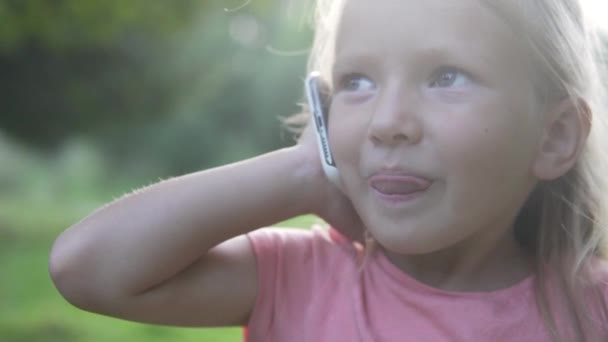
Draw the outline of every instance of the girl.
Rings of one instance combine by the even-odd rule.
[[[245,161],[160,182],[107,205],[64,232],[55,243],[50,259],[50,272],[60,292],[74,305],[94,312],[142,322],[191,326],[249,325],[251,341],[608,341],[606,253],[606,190],[601,175],[604,102],[596,37],[579,2],[572,0],[497,1],[493,0],[337,0],[320,2],[315,43],[309,69],[319,70],[328,87],[330,144],[341,180],[335,187],[324,177],[311,129],[305,131],[297,145]],[[257,229],[305,213],[315,213],[331,224],[331,230]]]

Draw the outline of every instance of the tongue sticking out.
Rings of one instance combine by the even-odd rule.
[[[426,190],[430,184],[430,182],[421,179],[411,180],[381,179],[383,180],[375,180],[371,182],[371,186],[377,191],[384,194],[391,195],[406,195]]]
[[[381,182],[374,184],[374,188],[378,191],[385,194],[394,195],[405,195],[423,190],[421,187],[415,184],[408,183],[390,182]]]

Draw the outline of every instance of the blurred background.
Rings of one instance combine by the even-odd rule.
[[[302,1],[254,1],[242,7],[244,1],[162,0],[0,0],[0,341],[241,341],[241,329],[177,329],[130,323],[79,311],[63,300],[52,286],[47,271],[48,255],[54,238],[63,230],[99,206],[129,191],[162,179],[243,159],[293,143],[292,135],[281,128],[280,118],[298,112],[305,72],[306,50],[311,44],[311,32]],[[307,225],[306,218],[300,218],[293,225]]]
[[[0,0],[0,341],[21,342],[44,341],[241,341],[241,329],[190,329],[161,327],[126,322],[79,311],[63,300],[52,285],[47,272],[48,255],[53,241],[59,233],[99,206],[130,191],[162,179],[228,163],[292,144],[292,135],[281,128],[280,118],[298,112],[306,61],[306,50],[310,47],[312,35],[307,19],[306,1],[268,0],[246,3],[242,0]],[[315,218],[303,217],[289,223],[294,226],[308,226]],[[604,0],[598,1],[603,10],[594,12],[606,14]]]

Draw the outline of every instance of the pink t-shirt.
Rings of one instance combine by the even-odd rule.
[[[259,281],[258,294],[248,327],[250,342],[299,341],[321,342],[326,341],[434,341],[495,341],[540,342],[551,341],[536,308],[532,276],[508,288],[491,292],[449,292],[430,287],[412,278],[392,264],[381,252],[374,253],[362,269],[357,262],[359,254],[350,241],[338,234],[335,230],[327,231],[318,228],[308,231],[304,230],[264,228],[248,234],[257,258]],[[608,341],[608,333],[600,340]]]

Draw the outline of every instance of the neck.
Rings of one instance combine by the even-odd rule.
[[[398,254],[382,249],[389,260],[396,266],[417,280],[428,285],[442,290],[466,292],[480,292],[491,291],[509,287],[517,283],[530,275],[532,271],[532,262],[514,238],[512,227],[499,236],[489,237],[477,236],[441,250],[427,254],[419,255],[408,255]]]

